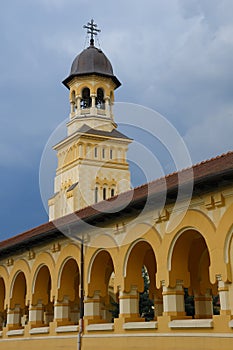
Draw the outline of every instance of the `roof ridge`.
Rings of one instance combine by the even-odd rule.
[[[133,190],[138,189],[147,185],[153,184],[163,179],[167,179],[175,175],[183,172],[189,170],[196,168],[201,165],[203,165],[211,162],[224,157],[228,155],[233,154],[233,151],[229,151],[224,153],[223,153],[214,157],[209,158],[200,162],[194,164],[189,167],[183,168],[179,170],[171,172],[172,173],[167,174],[156,179],[145,183],[140,185],[133,188]]]

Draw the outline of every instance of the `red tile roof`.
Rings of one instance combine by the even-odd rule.
[[[197,164],[190,168],[184,169],[178,172],[173,173],[166,176],[123,193],[109,199],[109,200],[100,202],[92,206],[89,206],[78,211],[55,220],[52,222],[48,222],[18,235],[0,242],[0,252],[2,253],[16,249],[19,246],[24,246],[34,240],[42,241],[42,240],[50,237],[55,238],[63,233],[59,231],[71,225],[80,223],[83,219],[88,222],[95,219],[107,217],[112,214],[106,214],[106,209],[115,209],[115,211],[120,210],[127,204],[127,208],[129,208],[137,203],[142,203],[146,200],[147,196],[154,197],[158,195],[165,190],[164,184],[166,187],[166,192],[169,193],[173,191],[177,191],[178,185],[184,185],[192,182],[193,180],[194,187],[202,184],[209,183],[214,180],[219,182],[221,180],[229,181],[231,179],[233,183],[233,151],[216,157]]]

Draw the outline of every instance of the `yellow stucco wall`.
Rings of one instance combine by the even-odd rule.
[[[141,217],[139,222],[135,222],[134,217],[121,217],[110,224],[106,223],[98,235],[89,236],[84,249],[85,258],[84,263],[85,315],[82,349],[146,349],[220,349],[231,349],[233,344],[233,304],[232,269],[233,259],[232,228],[233,188],[228,187],[192,199],[189,208],[176,228],[167,234],[166,229],[173,206],[166,206],[167,215],[163,216],[163,220],[158,220],[158,209],[152,210]],[[65,237],[37,247],[29,247],[24,253],[16,252],[0,261],[0,313],[4,322],[0,336],[0,349],[41,349],[44,344],[51,349],[77,349],[80,275],[80,243]],[[211,295],[221,294],[220,315],[209,315],[200,311],[193,320],[187,318],[180,304],[183,297],[183,287],[189,288],[190,293],[198,294],[197,299],[203,306],[203,297],[208,304],[209,298],[206,291]],[[163,306],[163,313],[155,315],[154,322],[144,322],[137,310],[138,295],[143,289],[143,280],[141,274],[141,266],[146,266],[150,279],[150,298],[158,297]],[[110,303],[110,280],[111,282],[111,296],[120,300],[122,307],[119,317],[112,322],[108,310]],[[209,206],[210,197],[217,198],[221,196],[222,200],[219,206]],[[177,301],[177,309],[171,309],[170,297]],[[20,321],[17,325],[16,305],[20,305]],[[34,310],[34,321],[27,320],[30,310]],[[39,320],[41,306],[43,310],[43,319]]]

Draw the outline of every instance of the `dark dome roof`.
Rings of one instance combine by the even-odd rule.
[[[94,74],[104,76],[111,77],[117,86],[117,87],[121,85],[118,79],[114,75],[112,66],[110,62],[103,52],[99,49],[94,46],[95,45],[91,45],[82,51],[74,60],[71,67],[70,75],[63,81],[64,85],[68,87],[67,83],[75,76],[90,75]]]

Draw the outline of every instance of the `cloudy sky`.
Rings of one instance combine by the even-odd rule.
[[[39,181],[39,164],[44,147],[52,131],[67,117],[69,112],[68,91],[60,82],[68,75],[73,58],[86,47],[86,34],[82,27],[93,17],[101,29],[98,43],[113,64],[114,70],[122,85],[116,94],[116,100],[140,104],[155,109],[168,119],[179,132],[187,144],[193,163],[203,160],[232,149],[233,107],[233,0],[145,0],[141,2],[130,0],[107,1],[71,0],[9,0],[1,2],[0,21],[0,110],[1,126],[0,130],[1,188],[0,239],[16,234],[47,221],[47,215],[40,198]]]

